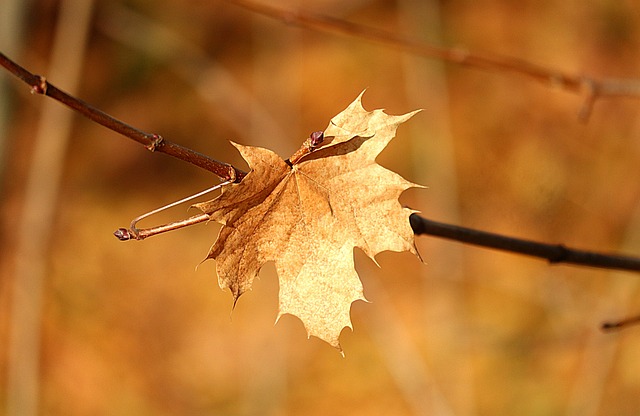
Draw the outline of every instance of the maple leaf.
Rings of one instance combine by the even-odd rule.
[[[316,336],[342,351],[339,342],[340,331],[345,327],[351,327],[350,307],[355,300],[365,300],[362,284],[354,267],[354,247],[359,247],[371,258],[382,251],[408,251],[417,255],[409,217],[414,211],[401,206],[397,199],[404,190],[419,186],[378,165],[374,160],[395,135],[397,127],[417,112],[392,117],[381,110],[367,111],[361,106],[362,93],[348,108],[333,118],[323,137],[316,131],[288,161],[267,149],[234,144],[249,165],[250,171],[240,183],[228,185],[216,199],[194,205],[223,226],[207,257],[215,260],[220,288],[229,288],[234,298],[234,306],[241,295],[250,288],[261,267],[268,261],[274,261],[279,279],[279,317],[290,313],[301,319],[309,336]]]

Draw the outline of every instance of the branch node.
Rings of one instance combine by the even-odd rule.
[[[553,264],[557,263],[561,263],[566,261],[570,253],[570,251],[567,247],[562,244],[557,244],[554,251],[553,255],[549,256],[548,259],[549,263]]]
[[[48,84],[45,77],[40,75],[34,75],[37,79],[37,83],[31,86],[31,93],[34,94],[46,95],[48,87]]]
[[[232,166],[230,165],[226,168],[228,168],[228,174],[225,181],[230,183],[234,183],[236,182],[238,178],[236,173],[236,169]]]
[[[587,123],[590,117],[595,102],[599,95],[599,89],[597,84],[594,80],[587,78],[582,78],[582,88],[585,92],[585,98],[583,103],[579,111],[578,116],[579,121],[583,123]]]
[[[460,64],[464,64],[468,59],[470,55],[470,53],[468,49],[460,47],[451,50],[451,60],[456,63]]]
[[[164,138],[158,134],[154,134],[152,135],[153,139],[150,144],[145,146],[149,151],[154,152],[160,147],[164,144]]]

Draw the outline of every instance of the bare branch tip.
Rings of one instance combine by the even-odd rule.
[[[605,322],[601,324],[601,330],[605,332],[610,332],[627,328],[627,327],[640,324],[640,316],[633,316],[633,317],[617,321]]]
[[[121,241],[127,241],[131,239],[132,239],[132,235],[128,229],[124,228],[119,228],[113,233],[115,237],[119,239]]]

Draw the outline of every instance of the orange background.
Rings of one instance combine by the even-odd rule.
[[[266,267],[231,315],[232,296],[218,289],[212,260],[197,266],[218,234],[216,224],[198,225],[139,242],[119,243],[111,233],[142,213],[215,184],[219,180],[204,171],[157,154],[76,115],[65,159],[45,265],[38,374],[40,414],[54,415],[346,414],[351,415],[636,415],[640,409],[640,328],[605,335],[598,329],[602,321],[639,314],[637,275],[569,266],[550,266],[543,261],[421,236],[416,241],[427,265],[408,254],[382,253],[379,268],[356,250],[356,265],[371,303],[357,302],[351,307],[354,332],[345,329],[341,338],[346,358],[318,339],[307,340],[302,323],[288,315],[275,325],[278,285],[273,265]],[[405,124],[378,162],[429,189],[406,191],[401,201],[435,220],[591,250],[638,253],[640,246],[640,128],[637,99],[601,99],[587,124],[577,121],[584,97],[513,74],[481,71],[422,58],[355,38],[311,31],[259,16],[224,1],[96,1],[86,50],[67,50],[84,56],[78,97],[133,125],[242,168],[247,168],[228,141],[270,148],[288,158],[312,131],[322,129],[365,88],[364,107],[399,115],[421,107],[424,111]],[[603,0],[594,2],[428,1],[319,1],[270,3],[284,7],[324,14],[440,45],[516,57],[573,74],[618,78],[639,76],[640,21],[634,2]],[[11,309],[18,239],[42,237],[21,226],[22,204],[40,113],[48,99],[28,94],[29,88],[3,70],[0,74],[9,108],[3,132],[0,269],[0,392],[7,392]],[[43,0],[26,9],[12,57],[34,73],[51,74],[50,57],[60,3]],[[144,227],[189,215],[179,208],[144,221]]]

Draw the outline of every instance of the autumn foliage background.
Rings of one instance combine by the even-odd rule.
[[[285,315],[275,327],[278,288],[274,268],[267,267],[230,316],[232,298],[218,289],[212,261],[197,266],[218,234],[216,224],[200,225],[139,242],[119,243],[111,233],[139,214],[217,183],[217,177],[162,155],[152,155],[142,147],[78,116],[68,150],[47,265],[42,322],[40,375],[41,414],[79,415],[90,414],[244,414],[633,415],[640,409],[640,329],[605,335],[598,328],[602,321],[639,313],[637,275],[563,266],[426,237],[416,238],[426,265],[409,254],[382,253],[378,268],[360,252],[355,258],[370,304],[356,302],[351,309],[355,333],[345,329],[341,338],[346,358],[318,339],[307,340],[300,320]],[[269,148],[288,158],[311,132],[321,129],[365,88],[364,107],[402,114],[421,107],[424,111],[399,128],[397,137],[378,160],[384,166],[429,189],[407,191],[400,200],[431,219],[587,249],[637,254],[640,248],[640,126],[636,99],[599,100],[587,125],[576,118],[584,97],[505,73],[480,71],[420,58],[362,40],[301,29],[250,13],[226,2],[140,1],[97,1],[84,60],[79,97],[133,125],[244,169],[241,158],[227,140]],[[330,15],[440,45],[518,57],[567,72],[618,78],[639,77],[640,20],[634,2],[603,0],[593,2],[429,1],[319,1],[271,3],[279,6]],[[27,87],[0,70],[8,91],[0,99],[10,102],[2,156],[0,280],[0,367],[6,375],[9,317],[16,235],[31,232],[17,227],[35,131],[44,98],[30,95]],[[35,0],[27,10],[15,60],[36,73],[49,74],[48,60],[59,2]],[[188,215],[179,208],[143,224],[151,225]]]

